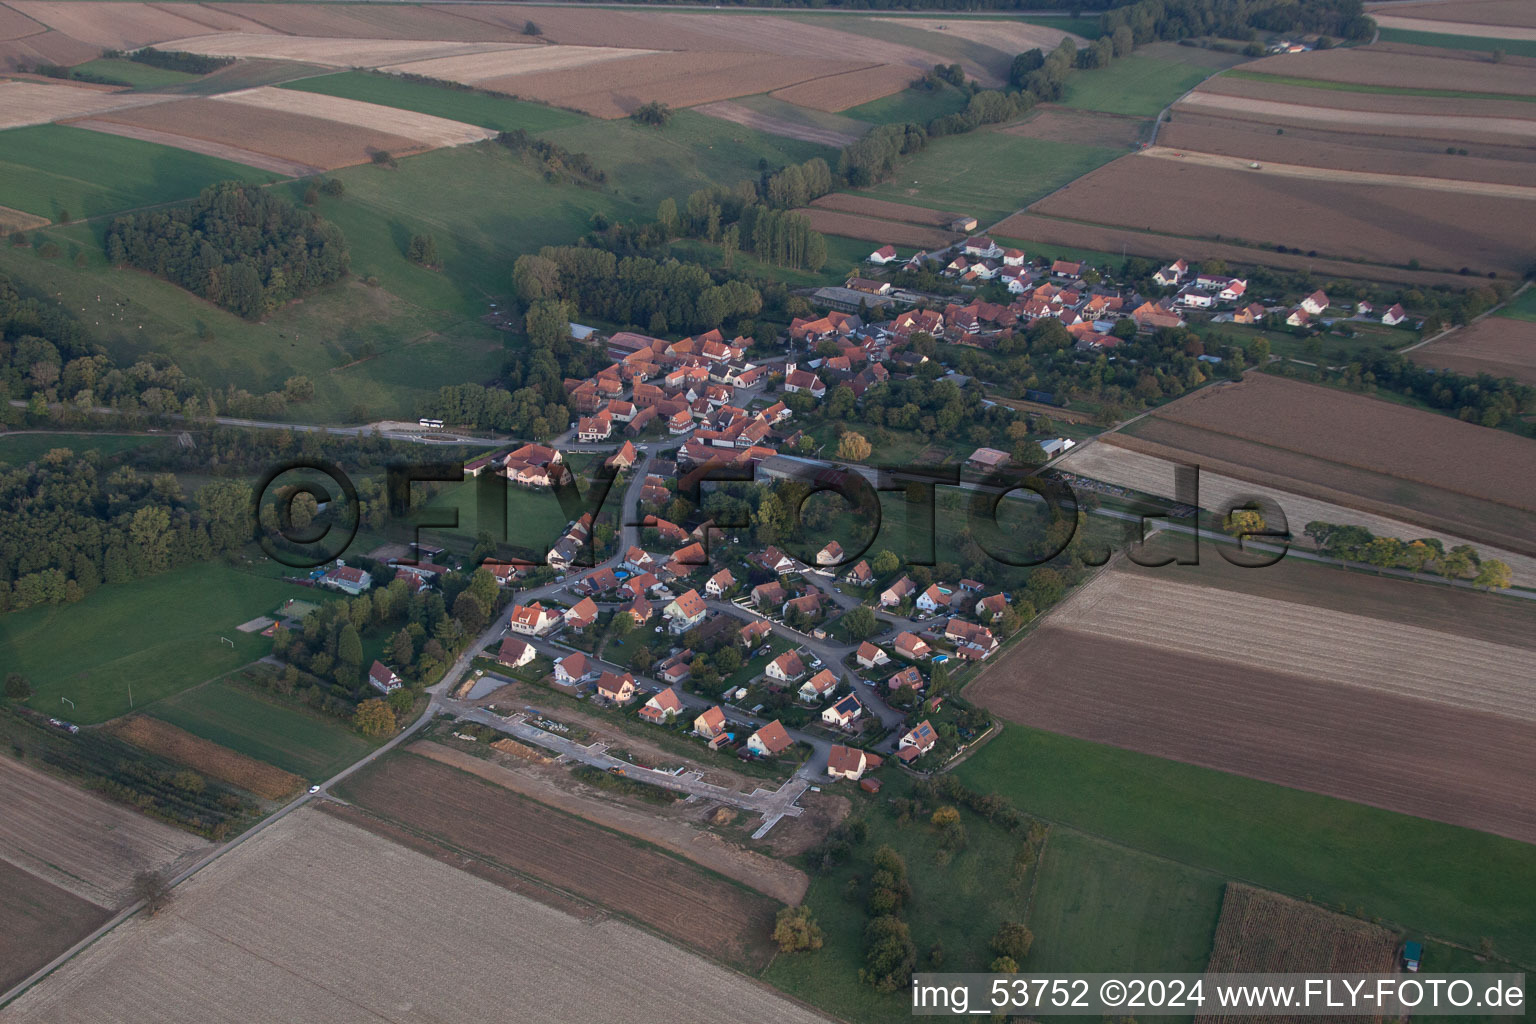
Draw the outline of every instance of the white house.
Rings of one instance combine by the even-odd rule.
[[[386,694],[391,693],[403,687],[404,683],[399,675],[376,659],[369,670],[369,682],[373,687]]]
[[[369,589],[373,583],[371,574],[364,570],[347,566],[339,560],[335,566],[321,578],[320,583],[353,596],[360,594]]]
[[[498,650],[497,661],[504,666],[511,668],[517,668],[527,664],[535,658],[537,652],[527,643],[514,637],[506,637],[502,642]]]
[[[554,675],[557,682],[566,685],[572,685],[585,681],[591,677],[593,673],[589,665],[587,656],[580,652],[574,652],[555,664]]]
[[[509,629],[513,632],[525,635],[543,635],[561,621],[561,615],[553,609],[547,609],[537,602],[527,605],[517,605],[512,610],[509,622]]]
[[[971,257],[989,259],[999,258],[1003,255],[1003,249],[990,238],[985,236],[976,236],[967,239],[964,246],[964,252],[966,256]]]
[[[1240,279],[1232,279],[1218,291],[1217,297],[1224,302],[1236,302],[1246,293],[1247,281]]]
[[[885,245],[871,253],[866,262],[882,265],[888,264],[897,258],[896,248],[892,245]]]
[[[1384,325],[1391,326],[1396,326],[1404,322],[1409,316],[1400,304],[1394,304],[1384,312],[1381,317],[1381,321]]]
[[[865,640],[856,651],[856,663],[862,668],[873,668],[889,663],[889,657],[881,648]]]
[[[1153,276],[1156,283],[1164,287],[1171,287],[1180,283],[1188,272],[1189,267],[1185,260],[1180,259],[1156,272]]]
[[[824,668],[802,684],[798,691],[798,695],[801,700],[811,703],[828,698],[836,689],[838,685],[838,676],[829,669]]]
[[[792,746],[794,741],[788,734],[781,722],[774,720],[753,733],[747,740],[746,746],[749,751],[760,756],[775,756]]]
[[[850,729],[863,712],[863,706],[853,694],[849,694],[821,711],[821,718],[824,724],[846,730]]]
[[[783,653],[771,661],[765,669],[765,675],[769,678],[784,682],[790,682],[805,674],[805,667],[798,653],[793,651]]]
[[[1300,308],[1312,316],[1320,315],[1327,309],[1329,302],[1327,295],[1319,289],[1299,302]]]
[[[696,590],[691,589],[669,603],[662,614],[668,619],[670,632],[680,634],[701,623],[707,615],[707,608],[703,599]]]
[[[871,755],[857,748],[834,744],[830,747],[827,774],[834,779],[846,779],[856,781],[868,770],[879,766],[881,759],[876,755]]]

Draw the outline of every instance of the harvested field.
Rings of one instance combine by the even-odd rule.
[[[942,248],[961,237],[954,233],[923,227],[913,224],[849,214],[812,206],[796,211],[807,215],[813,229],[822,233],[883,243],[929,249]]]
[[[856,141],[857,135],[790,121],[759,112],[741,104],[730,101],[721,101],[701,105],[693,109],[699,112],[763,132],[839,148]]]
[[[466,84],[476,84],[509,76],[584,67],[592,64],[628,57],[641,56],[657,52],[641,49],[565,46],[525,46],[459,56],[450,56],[385,65],[382,70],[401,72]]]
[[[1444,116],[1463,116],[1480,121],[1487,118],[1506,118],[1536,120],[1536,107],[1530,100],[1485,98],[1465,96],[1433,96],[1357,91],[1345,88],[1295,84],[1289,81],[1224,75],[1208,79],[1191,96],[1225,95],[1312,107],[1323,107],[1365,112]]]
[[[1189,239],[1177,236],[1060,219],[1022,211],[990,227],[991,234],[1017,240],[1105,252],[1125,252],[1157,259],[1224,260],[1232,263],[1269,266],[1330,276],[1403,284],[1445,285],[1465,288],[1467,279],[1449,273],[1405,270],[1276,252],[1221,242]]]
[[[1476,59],[1458,59],[1446,56],[1407,55],[1369,47],[1274,55],[1239,66],[1245,71],[1363,85],[1494,93],[1527,96],[1536,95],[1536,80],[1527,69],[1511,64],[1495,64],[1480,56]]]
[[[1418,189],[1267,177],[1242,170],[1197,166],[1185,161],[1146,159],[1133,154],[1107,164],[1032,205],[1030,212],[1091,222],[1134,217],[1125,227],[1222,240],[1235,236],[1253,242],[1287,245],[1329,256],[1387,264],[1404,264],[1411,258],[1442,269],[1521,271],[1529,264],[1529,237],[1525,227],[1536,214],[1536,207],[1528,200],[1444,193],[1428,204]]]
[[[306,784],[303,778],[191,734],[161,720],[136,715],[115,721],[109,728],[113,734],[150,752],[188,766],[204,774],[229,783],[270,801],[280,800],[295,793]]]
[[[373,67],[491,52],[544,49],[533,45],[522,47],[506,43],[482,43],[362,38],[319,38],[231,32],[198,35],[164,42],[164,48],[215,56],[288,60],[338,67]]]
[[[102,115],[97,120],[249,150],[312,167],[328,169],[368,162],[377,149],[398,155],[427,149],[412,138],[320,118],[245,105],[235,106],[221,100],[200,98],[175,101]]]
[[[30,975],[108,919],[109,912],[0,859],[0,992],[4,992]]]
[[[109,802],[7,757],[0,760],[0,858],[105,909],[115,910],[125,902],[133,876],[138,870],[186,866],[209,848],[202,839]]]
[[[491,41],[530,42],[520,31],[493,28],[432,6],[316,3],[312,4],[225,3],[201,5],[203,11],[227,21],[244,23],[248,28],[229,27],[247,31],[267,31],[298,36],[417,39],[482,42]]]
[[[12,40],[42,33],[47,30],[45,25],[32,19],[8,6],[0,4],[0,40]]]
[[[510,768],[427,740],[411,744],[410,751],[468,772],[494,784],[614,830],[641,838],[786,904],[797,905],[802,901],[809,886],[808,876],[787,864],[736,845],[715,834],[663,815],[654,807],[633,807],[616,800],[611,793],[599,793],[589,787],[574,783],[565,766],[542,772],[519,765]],[[505,738],[491,744],[517,758],[543,764],[551,760],[532,749]],[[524,753],[503,744],[523,747]]]
[[[941,33],[1011,53],[1020,53],[1037,47],[1048,53],[1058,45],[1063,38],[1070,38],[1080,47],[1088,41],[1082,37],[1061,31],[1010,19],[986,19],[961,17],[952,19],[892,18],[874,18],[879,22],[895,24],[906,28]]]
[[[927,209],[918,206],[878,199],[855,193],[835,192],[815,199],[811,205],[816,208],[868,217],[942,229],[946,229],[959,215],[952,213]]]
[[[27,81],[0,81],[0,130],[101,113],[121,108],[156,102],[158,98],[124,93],[72,88],[67,85],[56,85]]]
[[[31,230],[35,228],[45,226],[51,222],[47,218],[34,215],[26,212],[5,207],[0,207],[0,234],[6,234],[18,230]]]
[[[1023,121],[1001,130],[1011,134],[1042,140],[1078,143],[1109,148],[1134,148],[1146,139],[1152,124],[1148,119],[1048,105],[1037,108]]]
[[[1208,969],[1209,973],[1390,973],[1396,969],[1397,935],[1386,928],[1278,894],[1231,881],[1226,887]],[[1336,1024],[1361,1018],[1337,1016],[1227,1016],[1196,1015],[1196,1024],[1236,1021],[1247,1024],[1263,1021],[1296,1024],[1308,1021]]]
[[[1178,107],[1259,121],[1269,125],[1294,125],[1390,135],[1415,135],[1453,140],[1482,141],[1508,145],[1527,143],[1536,136],[1536,120],[1522,117],[1498,117],[1443,114],[1388,112],[1318,104],[1307,105],[1223,94],[1197,92],[1186,97]],[[1469,101],[1468,106],[1483,102],[1507,103],[1500,101]]]
[[[604,60],[601,76],[581,67],[487,79],[477,83],[478,87],[576,109],[608,120],[626,116],[645,102],[658,101],[678,108],[775,90],[792,84],[866,66],[862,61],[829,62],[821,59],[720,52],[661,53]]]
[[[1411,359],[1420,365],[1470,375],[1485,373],[1498,377],[1510,377],[1536,387],[1536,322],[1506,317],[1490,316],[1468,326],[1460,328],[1441,338],[1409,353]]]
[[[537,23],[542,31],[542,39],[555,44],[604,47],[637,47],[656,50],[711,50],[731,48],[718,32],[702,31],[689,27],[690,18],[668,17],[660,10],[630,11],[619,9],[584,9],[572,7],[544,7],[537,12]],[[529,17],[527,9],[515,4],[464,3],[443,5],[435,9],[455,14],[472,23],[477,22],[520,33]],[[745,48],[738,39],[736,48]]]
[[[1398,12],[1403,16],[1440,21],[1462,22],[1484,26],[1510,26],[1536,28],[1536,9],[1526,0],[1432,0],[1425,3],[1396,3],[1368,5],[1371,9]]]
[[[1241,382],[1203,389],[1155,411],[1154,417],[1278,448],[1308,454],[1326,453],[1332,461],[1448,490],[1527,511],[1536,511],[1536,475],[1501,472],[1501,467],[1529,465],[1536,454],[1536,442],[1427,412],[1261,373],[1249,373]],[[1349,438],[1348,446],[1339,445],[1340,438]]]
[[[1456,681],[1464,666],[1493,651],[1508,677],[1532,657],[1528,636],[1535,610],[1495,608],[1510,601],[1287,562],[1263,571],[1234,569],[1207,550],[1200,566],[1112,570],[1078,593],[1038,631],[968,688],[968,694],[1005,717],[1056,732],[1520,839],[1536,839],[1536,721],[1471,706],[1505,706],[1500,699],[1461,701],[1468,695]],[[1330,667],[1339,658],[1376,666],[1397,663],[1400,680],[1345,679]],[[1425,641],[1452,676],[1432,679],[1399,644]],[[1516,646],[1463,637],[1456,612]],[[1415,625],[1394,621],[1402,609]]]
[[[583,1019],[715,1024],[728,1020],[808,1024],[821,1018],[769,990],[618,920],[583,921],[318,811],[305,809],[275,823],[180,887],[174,911],[122,925],[7,1008],[7,1017],[16,1023],[92,1019],[210,1021],[228,1018],[233,1006],[246,1021],[347,1021],[360,1019],[502,1020],[513,1006],[522,1019],[552,1021]]]
[[[95,118],[69,122],[70,126],[172,147],[221,159],[233,161],[289,177],[304,177],[318,173],[324,168],[256,152],[220,142],[194,138],[168,131],[113,122]]]
[[[1167,147],[1156,146],[1137,152],[1143,157],[1176,161],[1191,166],[1207,167],[1242,172],[1262,178],[1271,176],[1316,181],[1336,182],[1358,186],[1396,187],[1456,193],[1463,195],[1516,199],[1528,201],[1536,200],[1536,186],[1525,184],[1505,184],[1489,182],[1463,181],[1417,175],[1342,170],[1283,163],[1266,163],[1258,168],[1251,168],[1250,162],[1238,157],[1175,150]],[[1530,122],[1535,130],[1536,122]]]
[[[909,65],[882,64],[806,81],[771,93],[776,98],[808,108],[832,112],[837,112],[897,93],[905,89],[918,76]]]
[[[736,964],[760,969],[773,956],[768,938],[778,903],[748,892],[670,856],[430,760],[406,754],[373,765],[343,783],[346,798],[390,820],[533,877],[557,889],[600,904],[645,924],[670,937]],[[420,801],[421,792],[432,792],[433,801]]]
[[[1201,466],[1199,478],[1200,506],[1218,513],[1254,498],[1266,498],[1281,508],[1299,551],[1309,544],[1303,533],[1306,524],[1313,521],[1362,526],[1377,535],[1409,540],[1422,538],[1426,533],[1424,525],[1360,510],[1329,501],[1220,474]],[[1171,499],[1175,497],[1173,461],[1108,443],[1079,444],[1056,465],[1059,469],[1142,493]],[[1511,566],[1517,584],[1536,588],[1536,558],[1511,551],[1480,545],[1480,555],[1504,561]],[[1448,548],[1465,543],[1475,543],[1469,538],[1437,531],[1433,534]]]
[[[39,63],[46,63],[70,66],[100,57],[101,49],[52,30],[39,34],[8,41],[0,41],[0,69],[34,66]]]
[[[1440,20],[1425,18],[1376,14],[1374,18],[1380,28],[1419,32],[1426,32],[1498,39],[1531,41],[1536,39],[1536,27],[1523,27]]]
[[[30,18],[66,35],[99,48],[130,49],[205,32],[207,26],[177,12],[182,8],[196,10],[193,5],[167,5],[133,2],[73,2],[69,0],[11,0],[9,6]]]
[[[430,148],[462,145],[495,137],[494,131],[452,120],[381,105],[322,94],[272,87],[254,89],[219,95],[216,99],[221,102],[329,120],[351,127],[389,133],[407,138]]]
[[[1357,134],[1316,129],[1290,129],[1278,137],[1271,126],[1258,122],[1195,114],[1183,111],[1174,123],[1165,124],[1159,134],[1160,143],[1173,149],[1225,155],[1250,160],[1277,161],[1323,168],[1391,174],[1414,174],[1459,181],[1483,181],[1522,185],[1536,177],[1536,149],[1486,146],[1468,156],[1445,155],[1443,146],[1431,140]]]

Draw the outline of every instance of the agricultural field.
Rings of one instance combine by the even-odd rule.
[[[110,912],[0,858],[0,993],[20,982],[107,920]]]
[[[365,756],[374,746],[345,723],[265,693],[242,681],[244,674],[262,669],[259,665],[178,693],[153,704],[144,713],[207,740],[313,782],[326,779]]]
[[[1137,153],[1123,158],[1071,183],[1030,208],[1030,213],[1090,223],[1105,223],[1173,235],[1300,248],[1324,256],[1392,266],[1413,260],[1449,272],[1469,265],[1476,271],[1522,271],[1528,260],[1528,241],[1519,229],[1536,210],[1536,199],[1470,194],[1464,191],[1441,192],[1431,204],[1420,189],[1351,181],[1301,180],[1276,174],[1255,173],[1242,166],[1211,166],[1202,161]]]
[[[819,1016],[735,974],[616,919],[584,920],[316,810],[306,808],[275,823],[178,889],[175,912],[127,922],[8,1007],[6,1016],[18,1022],[59,1020],[62,1016],[115,1015],[127,1019],[214,1020],[232,1005],[260,1006],[273,1018],[300,1020],[399,1015],[401,1006],[456,1020],[500,1019],[513,1004],[532,1019],[563,1020],[581,1017],[714,1024],[723,1000],[742,1018],[808,1024]],[[573,963],[603,964],[600,972],[570,970]]]
[[[943,88],[932,91],[909,88],[900,92],[845,109],[841,112],[846,116],[876,124],[912,122],[926,124],[931,120],[962,110],[966,103],[966,96],[962,91],[952,88]]]
[[[101,77],[108,80],[122,83],[134,89],[150,90],[197,81],[199,75],[157,67],[136,61],[119,58],[103,58],[74,67],[74,71]]]
[[[1526,68],[1504,63],[1496,63],[1474,54],[1436,56],[1414,55],[1366,47],[1269,56],[1243,65],[1245,71],[1357,85],[1449,90],[1459,92],[1497,93],[1512,96],[1536,96],[1536,83]]]
[[[1508,377],[1536,386],[1536,322],[1509,316],[1490,316],[1455,331],[1427,345],[1414,349],[1409,355],[1418,365],[1470,375],[1486,373],[1496,377]]]
[[[230,180],[263,183],[272,180],[272,175],[242,164],[133,139],[114,137],[62,125],[39,125],[0,132],[0,204],[58,221],[67,213],[76,220],[106,216],[142,206],[189,198],[215,182]]]
[[[1536,133],[1536,106],[1520,100],[1405,96],[1314,88],[1234,78],[1219,89],[1191,93],[1175,107],[1180,116],[1185,111],[1257,122],[1270,127],[1317,129],[1404,138],[1509,146],[1527,145]]]
[[[0,80],[0,130],[42,124],[66,118],[86,116],[151,101],[147,98],[107,88],[51,82]]]
[[[393,756],[348,778],[341,786],[345,798],[402,826],[533,877],[553,887],[610,908],[671,938],[731,963],[761,969],[772,957],[768,939],[778,904],[650,847],[590,824],[433,761],[407,754]],[[415,799],[424,790],[435,794],[430,803]]]
[[[420,113],[498,131],[524,130],[533,133],[581,123],[584,118],[569,111],[476,91],[461,90],[411,81],[393,75],[356,71],[346,71],[284,83],[284,89],[332,96]]]
[[[265,800],[276,801],[295,794],[306,783],[303,778],[197,736],[161,720],[140,715],[132,715],[115,721],[108,726],[112,734],[143,749],[250,792]]]
[[[1046,729],[1528,841],[1536,835],[1536,706],[1518,681],[1533,643],[1517,631],[1497,642],[1448,631],[1444,624],[1407,624],[1400,615],[1377,617],[1263,594],[1265,570],[1248,570],[1255,582],[1235,604],[1231,587],[1203,585],[1205,575],[1221,571],[1215,564],[1173,574],[1167,569],[1109,571],[1070,599],[1005,660],[982,674],[966,692],[1004,717]],[[1399,589],[1398,600],[1409,603],[1422,585],[1371,579]],[[1461,594],[1464,617],[1476,614],[1483,595]],[[1313,568],[1313,584],[1332,587],[1327,570]],[[1220,561],[1207,549],[1204,561]]]
[[[844,212],[822,206],[813,205],[797,211],[805,215],[813,229],[827,235],[858,239],[878,245],[889,243],[904,248],[938,249],[948,245],[959,239],[958,234],[903,221],[891,220]]]
[[[0,650],[8,671],[18,671],[30,678],[35,692],[28,704],[51,715],[63,710],[72,721],[83,724],[105,721],[266,655],[271,648],[268,639],[234,630],[235,625],[269,612],[296,591],[292,585],[207,562],[127,583],[104,586],[75,605],[37,607],[0,616]],[[146,629],[146,609],[150,609],[155,629]],[[61,697],[74,701],[73,709],[61,704]]]
[[[1037,140],[1076,143],[1112,148],[1133,149],[1148,138],[1153,122],[1147,118],[1085,110],[1075,110],[1069,107],[1048,104],[1039,106],[1023,119],[1004,129],[1010,133]]]
[[[1166,44],[1156,44],[1114,61],[1108,68],[1068,77],[1062,103],[1064,107],[1138,117],[1156,117],[1166,106],[1222,68],[1238,63],[1241,59],[1217,52]]]
[[[770,96],[750,97],[756,102],[752,105],[732,100],[699,105],[694,111],[767,133],[827,146],[842,147],[856,141],[868,127],[862,123],[798,106]],[[829,123],[817,124],[814,119],[818,113]],[[762,108],[768,103],[777,107],[771,112]]]
[[[1428,0],[1420,3],[1386,4],[1370,5],[1372,10],[1386,13],[1373,13],[1373,17],[1391,20],[1399,18],[1421,19],[1441,23],[1463,23],[1479,26],[1479,31],[1489,34],[1490,27],[1509,27],[1536,30],[1536,12],[1522,0]]]
[[[916,76],[912,68],[887,64],[871,66],[800,83],[774,91],[770,95],[779,100],[815,110],[839,112],[892,95],[907,89]]]
[[[133,876],[141,870],[184,869],[209,848],[200,838],[96,796],[10,757],[8,753],[0,762],[0,861],[26,872],[105,910],[114,911],[128,903]]]

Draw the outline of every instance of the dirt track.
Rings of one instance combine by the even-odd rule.
[[[767,115],[731,101],[720,101],[701,105],[693,108],[698,112],[767,133],[839,148],[856,141],[857,136],[825,128],[820,128]]]
[[[1274,176],[1369,186],[1391,186],[1453,192],[1463,194],[1529,200],[1536,200],[1536,186],[1467,181],[1413,175],[1341,170],[1264,161],[1257,170],[1250,166],[1251,162],[1235,157],[1178,150],[1159,146],[1139,151],[1136,155],[1228,170],[1246,171],[1261,177]]]

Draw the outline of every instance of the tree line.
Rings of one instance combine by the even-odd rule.
[[[1487,589],[1504,589],[1512,585],[1512,567],[1497,559],[1483,559],[1472,545],[1462,544],[1447,548],[1438,538],[1424,538],[1408,541],[1386,536],[1378,536],[1362,526],[1333,524],[1323,521],[1310,521],[1305,528],[1306,535],[1312,538],[1318,550],[1341,559],[1384,568],[1401,568],[1416,572],[1434,572],[1448,579],[1459,580],[1470,579],[1473,585]]]
[[[205,189],[192,203],[166,210],[152,210],[114,219],[105,236],[107,257],[114,264],[128,264],[166,279],[241,316],[253,320],[317,288],[341,279],[347,273],[350,255],[340,228],[295,205],[272,191],[228,181]]]
[[[196,75],[204,75],[236,63],[236,58],[213,56],[182,51],[159,50],[153,47],[145,47],[134,51],[106,50],[103,57],[125,59],[162,69]]]

